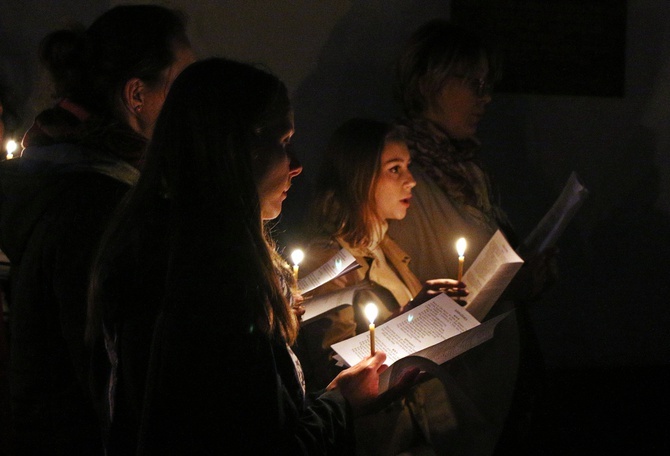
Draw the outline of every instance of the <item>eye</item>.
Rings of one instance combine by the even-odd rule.
[[[397,165],[392,167],[388,170],[392,173],[397,174],[400,172],[400,165]]]

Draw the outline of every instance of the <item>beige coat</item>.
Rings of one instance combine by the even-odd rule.
[[[392,240],[386,235],[381,241],[380,246],[388,265],[395,273],[395,277],[389,277],[390,271],[379,264],[378,260],[370,252],[353,248],[341,239],[317,239],[307,247],[304,261],[300,268],[300,277],[305,276],[325,263],[344,247],[354,256],[360,267],[329,282],[306,294],[306,296],[314,296],[365,283],[370,285],[358,293],[354,303],[339,310],[331,310],[322,318],[304,325],[301,329],[296,349],[306,375],[308,388],[313,390],[325,387],[339,371],[332,358],[333,352],[330,348],[332,344],[342,341],[368,329],[368,322],[363,315],[363,307],[369,300],[378,304],[379,314],[375,324],[380,324],[406,303],[421,290],[422,285],[409,268],[410,257]],[[390,281],[400,282],[400,286],[393,292],[387,288]]]

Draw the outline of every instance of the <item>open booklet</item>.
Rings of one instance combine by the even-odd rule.
[[[375,347],[387,355],[386,364],[392,367],[396,362],[403,366],[412,365],[425,370],[430,370],[429,366],[438,366],[493,337],[495,326],[510,313],[503,314],[481,323],[475,317],[445,294],[441,294],[403,314],[382,324],[375,329]],[[370,354],[370,332],[368,331],[330,346],[336,353],[336,357],[342,364],[352,366]],[[394,382],[389,377],[392,371],[382,378],[382,390]]]
[[[501,232],[497,231],[492,237],[462,278],[469,291],[469,296],[460,299],[466,302],[465,309],[479,321],[483,319],[510,282],[523,263],[523,261],[509,244]],[[365,282],[354,286],[309,298],[303,304],[305,312],[301,320],[302,324],[307,324],[330,310],[354,304],[358,293],[371,287]],[[339,272],[334,266],[334,261],[336,257],[341,259],[345,266],[347,258],[343,249],[332,259],[314,272],[319,274],[316,279],[311,280],[308,284],[316,283],[320,285],[360,265],[354,261],[348,270],[343,266]],[[301,292],[305,293],[316,287],[305,290],[301,288]]]
[[[493,338],[496,330],[503,321],[513,324],[508,317],[515,311],[511,310],[488,320],[474,327],[431,346],[398,360],[380,375],[379,392],[383,392],[398,382],[407,368],[417,368],[434,376],[441,379],[448,384],[452,381],[441,367],[451,360],[475,347]]]
[[[468,296],[460,298],[466,302],[465,309],[481,322],[509,284],[525,261],[514,251],[499,229],[492,237],[463,276],[462,280],[466,285],[469,292]]]
[[[360,267],[360,266],[350,252],[343,248],[339,252],[332,257],[324,264],[303,278],[298,280],[298,288],[300,293],[304,294],[340,276]]]
[[[569,177],[561,193],[553,205],[530,234],[517,249],[518,254],[527,259],[554,245],[585,200],[589,193],[587,189],[583,186],[574,170]]]
[[[370,284],[366,281],[357,285],[344,288],[313,297],[308,297],[302,304],[306,312],[302,315],[301,322],[302,325],[308,324],[322,316],[327,312],[331,310],[341,308],[355,303],[361,290],[366,290],[370,289]]]

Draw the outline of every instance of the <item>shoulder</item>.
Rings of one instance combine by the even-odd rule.
[[[341,247],[335,238],[322,236],[324,237],[317,237],[309,241],[309,243],[306,249],[304,262],[300,267],[304,274],[308,274],[319,267],[336,254],[341,248]]]
[[[385,256],[391,258],[391,257],[400,259],[409,258],[409,255],[393,240],[391,236],[387,234],[382,241],[381,245]]]

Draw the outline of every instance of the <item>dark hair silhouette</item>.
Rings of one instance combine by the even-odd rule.
[[[76,27],[52,32],[42,40],[39,52],[40,59],[51,75],[55,91],[54,95],[59,98],[68,97],[94,114],[104,117],[114,117],[121,91],[128,80],[135,77],[149,84],[157,84],[161,79],[161,73],[175,61],[175,45],[189,46],[189,42],[185,31],[186,17],[177,11],[154,5],[121,5],[113,8],[103,14],[86,29]]]
[[[214,300],[222,280],[207,280],[213,269],[236,278],[246,294],[244,300],[257,307],[235,310],[250,313],[260,329],[271,337],[292,342],[297,334],[297,322],[287,303],[275,269],[278,256],[269,241],[262,222],[256,182],[282,151],[267,147],[273,124],[286,117],[291,109],[285,85],[274,75],[248,64],[217,58],[196,62],[183,71],[174,82],[159,116],[143,172],[138,182],[115,215],[105,236],[94,268],[89,304],[89,337],[99,332],[102,315],[118,309],[100,309],[105,301],[105,280],[109,268],[127,240],[133,238],[138,226],[151,223],[152,208],[160,198],[169,204],[169,219],[157,222],[167,224],[170,235],[166,299],[175,303],[180,298],[207,303]],[[184,273],[193,279],[184,281]],[[211,305],[224,305],[213,301]]]
[[[488,80],[492,83],[500,80],[501,64],[497,52],[477,34],[472,31],[443,19],[434,19],[419,27],[412,35],[408,41],[397,62],[394,94],[406,115],[411,116],[421,114],[438,93],[449,76],[471,76],[478,69],[483,59],[489,66]]]

